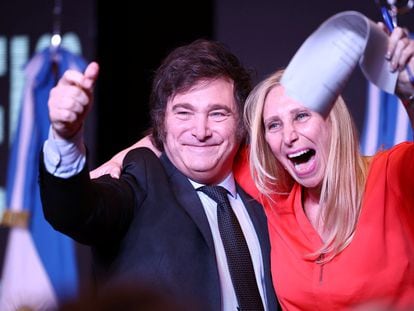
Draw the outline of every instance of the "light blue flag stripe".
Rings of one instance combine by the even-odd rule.
[[[58,299],[65,296],[76,294],[78,278],[76,258],[73,241],[67,237],[54,231],[50,225],[46,225],[41,207],[37,180],[38,166],[36,168],[34,179],[36,181],[35,188],[35,214],[33,215],[32,234],[36,247],[54,286]],[[59,61],[57,77],[53,72],[51,55],[47,50],[43,51],[45,58],[44,65],[39,74],[36,78],[37,84],[34,91],[34,95],[36,106],[35,110],[39,136],[34,145],[33,143],[33,150],[38,157],[43,142],[47,139],[50,122],[49,123],[47,102],[50,90],[54,86],[57,79],[61,77],[66,70],[70,68],[82,71],[86,68],[86,62],[80,57],[60,48],[57,55]]]
[[[29,144],[26,157],[26,169],[24,178],[24,188],[23,207],[30,210],[30,231],[41,260],[59,299],[70,297],[76,295],[78,287],[78,275],[74,242],[69,238],[55,231],[46,221],[43,215],[39,193],[38,174],[39,155],[43,143],[47,138],[50,123],[49,121],[47,104],[49,92],[66,69],[73,68],[84,71],[87,63],[80,57],[61,48],[57,51],[58,63],[58,70],[55,74],[52,69],[52,56],[49,49],[44,50],[34,57],[42,57],[42,64],[36,76],[33,91],[34,107],[33,126],[30,139],[26,140]],[[18,153],[23,149],[19,140],[21,126],[21,115],[15,138],[12,148],[9,161],[6,200],[9,206],[16,170]]]
[[[363,154],[368,155],[372,155],[380,150],[387,149],[403,141],[411,141],[413,138],[413,132],[406,111],[402,104],[396,96],[384,92],[380,90],[372,84],[368,84],[368,88],[367,105],[361,139],[361,149]]]

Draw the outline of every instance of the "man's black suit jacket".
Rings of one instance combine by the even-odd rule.
[[[125,158],[121,178],[117,180],[105,175],[94,181],[90,181],[87,168],[77,175],[68,179],[57,178],[46,172],[41,156],[40,173],[40,185],[43,208],[46,219],[55,229],[68,235],[77,241],[91,246],[95,265],[99,275],[104,279],[117,280],[132,279],[180,299],[190,299],[200,304],[200,310],[220,310],[221,300],[220,284],[213,240],[208,221],[198,195],[187,178],[175,168],[164,154],[159,160],[148,148],[138,148],[129,152]],[[256,230],[260,243],[262,252],[268,310],[277,310],[277,301],[272,283],[270,269],[270,246],[266,218],[262,207],[239,187],[237,189],[247,209]]]

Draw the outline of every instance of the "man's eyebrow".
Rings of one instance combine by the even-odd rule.
[[[215,103],[213,104],[212,104],[208,106],[209,110],[215,110],[222,109],[227,111],[231,111],[231,108],[228,106],[223,104]]]
[[[176,103],[172,106],[172,110],[181,109],[179,108],[189,109],[193,110],[195,107],[195,105],[185,102],[181,102],[183,103]],[[217,103],[213,103],[215,104],[209,104],[208,106],[208,110],[217,110],[222,109],[230,112],[231,110],[231,108],[226,105]]]
[[[185,102],[181,102],[183,103],[175,103],[172,108],[172,110],[174,110],[180,108],[192,109],[193,107],[194,106],[190,104]]]

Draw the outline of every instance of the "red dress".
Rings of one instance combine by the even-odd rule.
[[[371,163],[360,217],[353,240],[345,249],[330,262],[323,265],[317,264],[314,259],[306,256],[321,247],[322,241],[306,217],[301,204],[301,185],[295,184],[290,194],[284,197],[279,197],[276,204],[263,203],[268,218],[269,232],[272,249],[271,254],[272,276],[278,298],[284,310],[345,310],[367,303],[378,303],[382,306],[392,305],[392,309],[387,308],[382,310],[414,310],[414,144],[405,142],[387,151],[379,152]],[[242,157],[235,167],[235,176],[241,186],[254,197],[258,198],[258,193],[250,176],[246,157]]]

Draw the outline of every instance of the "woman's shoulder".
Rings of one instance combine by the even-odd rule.
[[[373,160],[380,159],[398,159],[402,157],[409,156],[414,154],[414,142],[411,142],[405,141],[391,147],[391,148],[379,150],[373,157],[369,157],[367,158],[372,158]]]
[[[391,175],[400,180],[404,179],[403,176],[412,176],[414,171],[414,142],[402,142],[390,148],[385,150],[381,150],[375,154],[372,158],[370,162],[370,171],[369,175],[372,176],[387,174],[390,179]]]

